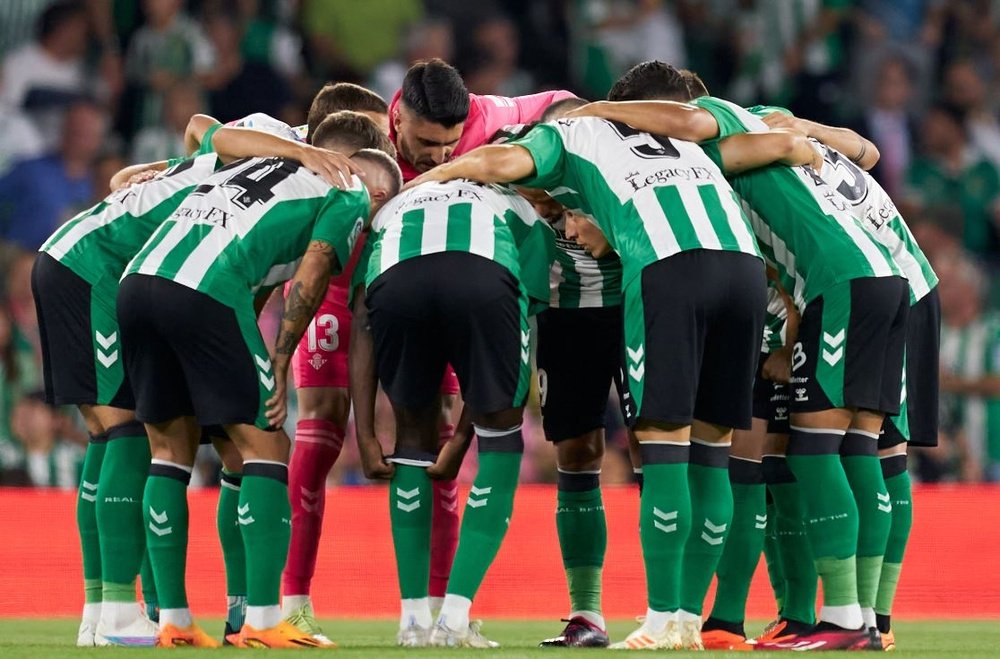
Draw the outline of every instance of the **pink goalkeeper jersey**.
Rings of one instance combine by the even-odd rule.
[[[470,110],[464,125],[462,135],[452,154],[454,158],[485,144],[498,130],[508,125],[537,121],[548,106],[557,101],[575,96],[567,91],[559,90],[518,97],[486,96],[470,94]],[[401,91],[397,91],[389,106],[389,135],[391,142],[396,143],[395,118],[399,110]],[[398,160],[405,181],[409,181],[420,174],[399,153]]]

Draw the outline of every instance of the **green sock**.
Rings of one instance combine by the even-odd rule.
[[[115,587],[134,583],[141,567],[145,553],[145,530],[143,522],[143,494],[151,459],[149,442],[141,422],[131,422],[114,427],[107,432],[108,442],[98,493],[96,514],[101,540],[102,572],[105,588],[121,594],[124,590]],[[135,601],[134,587],[126,601]]]
[[[812,550],[807,533],[805,507],[799,489],[799,484],[795,481],[768,485],[775,503],[775,548],[784,578],[783,589],[784,596],[780,611],[781,617],[809,624],[815,623],[818,576]]]
[[[648,607],[654,611],[667,612],[678,610],[680,604],[681,574],[685,543],[691,528],[691,502],[688,484],[688,468],[689,446],[670,444],[641,444],[640,449],[643,464],[644,484],[640,504],[640,536],[646,574]]]
[[[147,614],[151,621],[155,622],[159,622],[159,607],[154,575],[151,563],[149,557],[148,548],[144,549],[143,559],[140,570],[141,591]]]
[[[512,431],[485,430],[477,429],[479,448],[479,467],[462,520],[458,545],[446,593],[473,599],[497,553],[507,530],[512,511],[523,449],[521,430],[519,426]]]
[[[787,463],[799,484],[799,489],[806,511],[806,530],[816,563],[816,569],[823,586],[823,605],[832,607],[858,604],[857,575],[847,569],[855,570],[859,519],[857,507],[845,472],[840,460],[839,451],[842,436],[836,433],[806,432],[793,428],[789,439]]]
[[[396,464],[394,476],[390,484],[389,504],[392,533],[401,598],[412,599],[427,597],[430,572],[430,549],[433,503],[433,488],[424,467]]]
[[[777,543],[777,517],[776,508],[773,501],[769,500],[766,506],[766,514],[767,518],[763,546],[763,550],[769,582],[774,594],[777,610],[780,616],[785,595],[785,577]],[[766,488],[766,497],[770,499],[770,488]]]
[[[107,445],[105,435],[92,436],[86,450],[81,475],[81,482],[78,492],[76,512],[78,529],[81,543],[85,598],[86,603],[102,602],[102,582],[101,559],[99,534],[96,519],[96,502],[103,462]]]
[[[728,469],[729,445],[714,446],[692,441],[688,477],[692,510],[691,532],[686,543],[683,560],[680,599],[680,607],[683,611],[700,616],[706,595],[722,554],[733,515],[734,504]]]
[[[590,612],[602,614],[601,592],[602,588],[602,573],[607,543],[607,527],[598,474],[560,471],[558,477],[556,524],[562,557],[569,590],[571,612]]]
[[[217,510],[217,529],[220,541],[226,573],[227,612],[227,620],[232,630],[237,631],[242,627],[244,620],[247,589],[247,572],[245,548],[238,520],[238,512],[242,475],[223,471]]]
[[[280,583],[289,547],[291,528],[291,510],[287,484],[288,469],[286,465],[269,462],[245,461],[237,511],[245,548],[247,583],[247,606],[278,606],[280,599]]]
[[[859,517],[859,527],[857,551],[857,573],[859,603],[862,608],[874,609],[882,564],[892,523],[891,498],[887,490],[877,452],[878,437],[851,430],[846,434],[841,450],[841,461],[857,505]]]
[[[733,504],[733,515],[730,530],[717,566],[717,587],[711,617],[725,622],[742,623],[745,617],[745,608],[751,582],[759,560],[764,541],[764,534],[768,520],[766,512],[765,495],[761,463],[747,460],[729,458],[729,476],[732,488]]]
[[[189,522],[188,517],[187,487],[191,476],[190,468],[162,461],[154,461],[150,467],[144,491],[143,508],[147,547],[157,589],[160,609],[188,608],[185,580]]]
[[[875,606],[876,613],[885,616],[890,615],[898,583],[905,551],[912,524],[912,497],[910,476],[906,470],[906,455],[899,455],[882,459],[883,474],[892,505],[892,523],[881,572]]]

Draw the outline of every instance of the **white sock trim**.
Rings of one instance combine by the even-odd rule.
[[[172,467],[182,470],[189,474],[193,473],[193,467],[180,464],[155,458],[151,460],[151,464]]]
[[[484,428],[477,425],[473,424],[474,431],[477,436],[485,438],[506,436],[507,435],[512,434],[521,430],[522,426],[521,424],[508,429],[498,429]]]
[[[463,631],[469,626],[469,613],[471,609],[472,601],[465,597],[453,594],[446,594],[437,621],[442,623],[450,629],[456,631]]]
[[[279,624],[282,618],[280,607],[278,605],[258,606],[249,606],[248,604],[244,623],[258,630],[273,627]]]
[[[160,609],[159,616],[159,624],[161,631],[167,624],[172,624],[177,627],[182,628],[190,627],[193,623],[192,615],[189,608],[177,608],[175,609]]]
[[[842,436],[846,434],[847,430],[831,429],[811,428],[801,427],[793,425],[790,425],[790,429],[794,431],[810,434],[830,434]]]
[[[858,604],[849,604],[851,605],[833,606],[822,605],[818,619],[821,621],[828,622],[846,629],[854,630],[859,629],[864,625],[864,621],[860,605]]]

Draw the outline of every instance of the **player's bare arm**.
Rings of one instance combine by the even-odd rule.
[[[438,166],[410,181],[404,188],[405,190],[428,181],[446,181],[462,178],[483,183],[510,183],[535,174],[535,163],[529,151],[521,146],[513,145],[487,145],[475,149],[456,159]]]
[[[275,344],[273,363],[275,378],[275,393],[267,402],[266,417],[273,427],[281,427],[287,415],[286,383],[289,364],[294,351],[325,295],[332,270],[337,258],[332,245],[323,241],[315,240],[310,243],[292,281],[286,299],[279,332]]]
[[[474,435],[471,409],[466,405],[464,405],[453,436],[441,449],[435,464],[427,468],[427,474],[431,479],[450,480],[456,479]]]
[[[821,170],[823,163],[822,155],[806,136],[797,132],[785,130],[774,130],[764,133],[750,133],[731,136],[720,141],[719,148],[725,172],[729,174],[736,174],[752,169],[774,163],[778,163],[790,166],[810,165],[817,171]]]
[[[168,168],[168,161],[164,160],[151,163],[142,163],[128,166],[117,172],[109,181],[109,188],[113,192],[126,187],[147,181],[153,178]]]
[[[228,163],[241,158],[252,157],[279,157],[292,159],[301,162],[303,166],[317,174],[332,186],[342,190],[350,187],[351,175],[365,176],[363,170],[346,155],[287,139],[268,133],[248,128],[226,126],[219,129],[212,137],[212,146],[222,161]]]
[[[768,277],[775,287],[784,304],[786,312],[785,337],[784,344],[769,355],[762,366],[762,374],[764,378],[775,382],[787,384],[791,380],[792,362],[792,354],[797,338],[801,316],[793,300],[778,280],[776,271],[768,267]]]
[[[720,134],[717,121],[708,111],[686,104],[673,101],[655,101],[597,101],[572,110],[565,115],[569,118],[591,116],[625,123],[639,130],[693,142],[699,142],[715,138]]]
[[[796,117],[779,112],[775,112],[762,119],[770,128],[785,128],[798,131],[846,155],[856,164],[868,171],[876,165],[880,157],[880,152],[874,143],[852,130],[847,128],[829,126],[816,122]]]
[[[203,114],[195,114],[190,119],[186,127],[184,137],[185,149],[189,155],[193,153],[199,149],[203,140],[205,134],[212,126],[222,123],[213,117]]]
[[[349,386],[360,456],[364,473],[369,479],[391,479],[394,473],[393,465],[385,461],[381,446],[375,433],[374,412],[377,389],[377,380],[374,356],[374,345],[369,324],[367,307],[365,303],[365,290],[363,285],[357,287],[353,299],[351,332],[348,362],[349,368]]]

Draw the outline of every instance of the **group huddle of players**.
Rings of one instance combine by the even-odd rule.
[[[571,604],[564,632],[541,645],[633,649],[893,649],[890,612],[912,517],[905,447],[935,444],[939,312],[935,276],[889,197],[867,171],[879,159],[876,147],[856,133],[799,119],[778,107],[743,108],[709,95],[696,75],[660,62],[640,63],[614,84],[607,101],[589,103],[562,91],[515,98],[470,95],[455,68],[435,59],[413,66],[390,104],[356,84],[329,84],[317,94],[304,128],[255,114],[225,126],[198,114],[188,124],[188,157],[126,168],[112,179],[112,195],[62,226],[41,248],[32,277],[42,339],[46,392],[51,403],[79,405],[91,434],[78,501],[86,600],[78,645],[218,646],[194,621],[186,599],[187,489],[198,444],[214,443],[224,466],[217,518],[229,597],[225,642],[243,647],[327,647],[310,600],[329,471],[340,452],[351,410],[365,475],[387,481],[401,599],[400,646],[495,647],[468,613],[509,525],[523,448],[521,424],[534,350],[545,435],[555,444],[559,474],[556,522]],[[604,448],[603,418],[611,384],[618,389],[641,493],[640,530],[649,607],[639,629],[611,645],[601,611],[601,578],[607,535],[599,478]],[[748,588],[763,548],[780,614],[758,639],[747,639],[743,624]],[[284,310],[273,353],[266,348],[255,319],[276,286],[283,284]],[[395,416],[395,447],[385,456],[374,430],[376,391],[382,386]],[[479,466],[459,526],[456,475],[473,437]],[[300,406],[293,447],[283,430],[290,366]],[[702,607],[713,575],[719,579],[714,607],[703,620]],[[454,426],[450,409],[459,390],[465,404]],[[138,574],[145,607],[136,600]],[[817,616],[817,581],[824,589]]]

